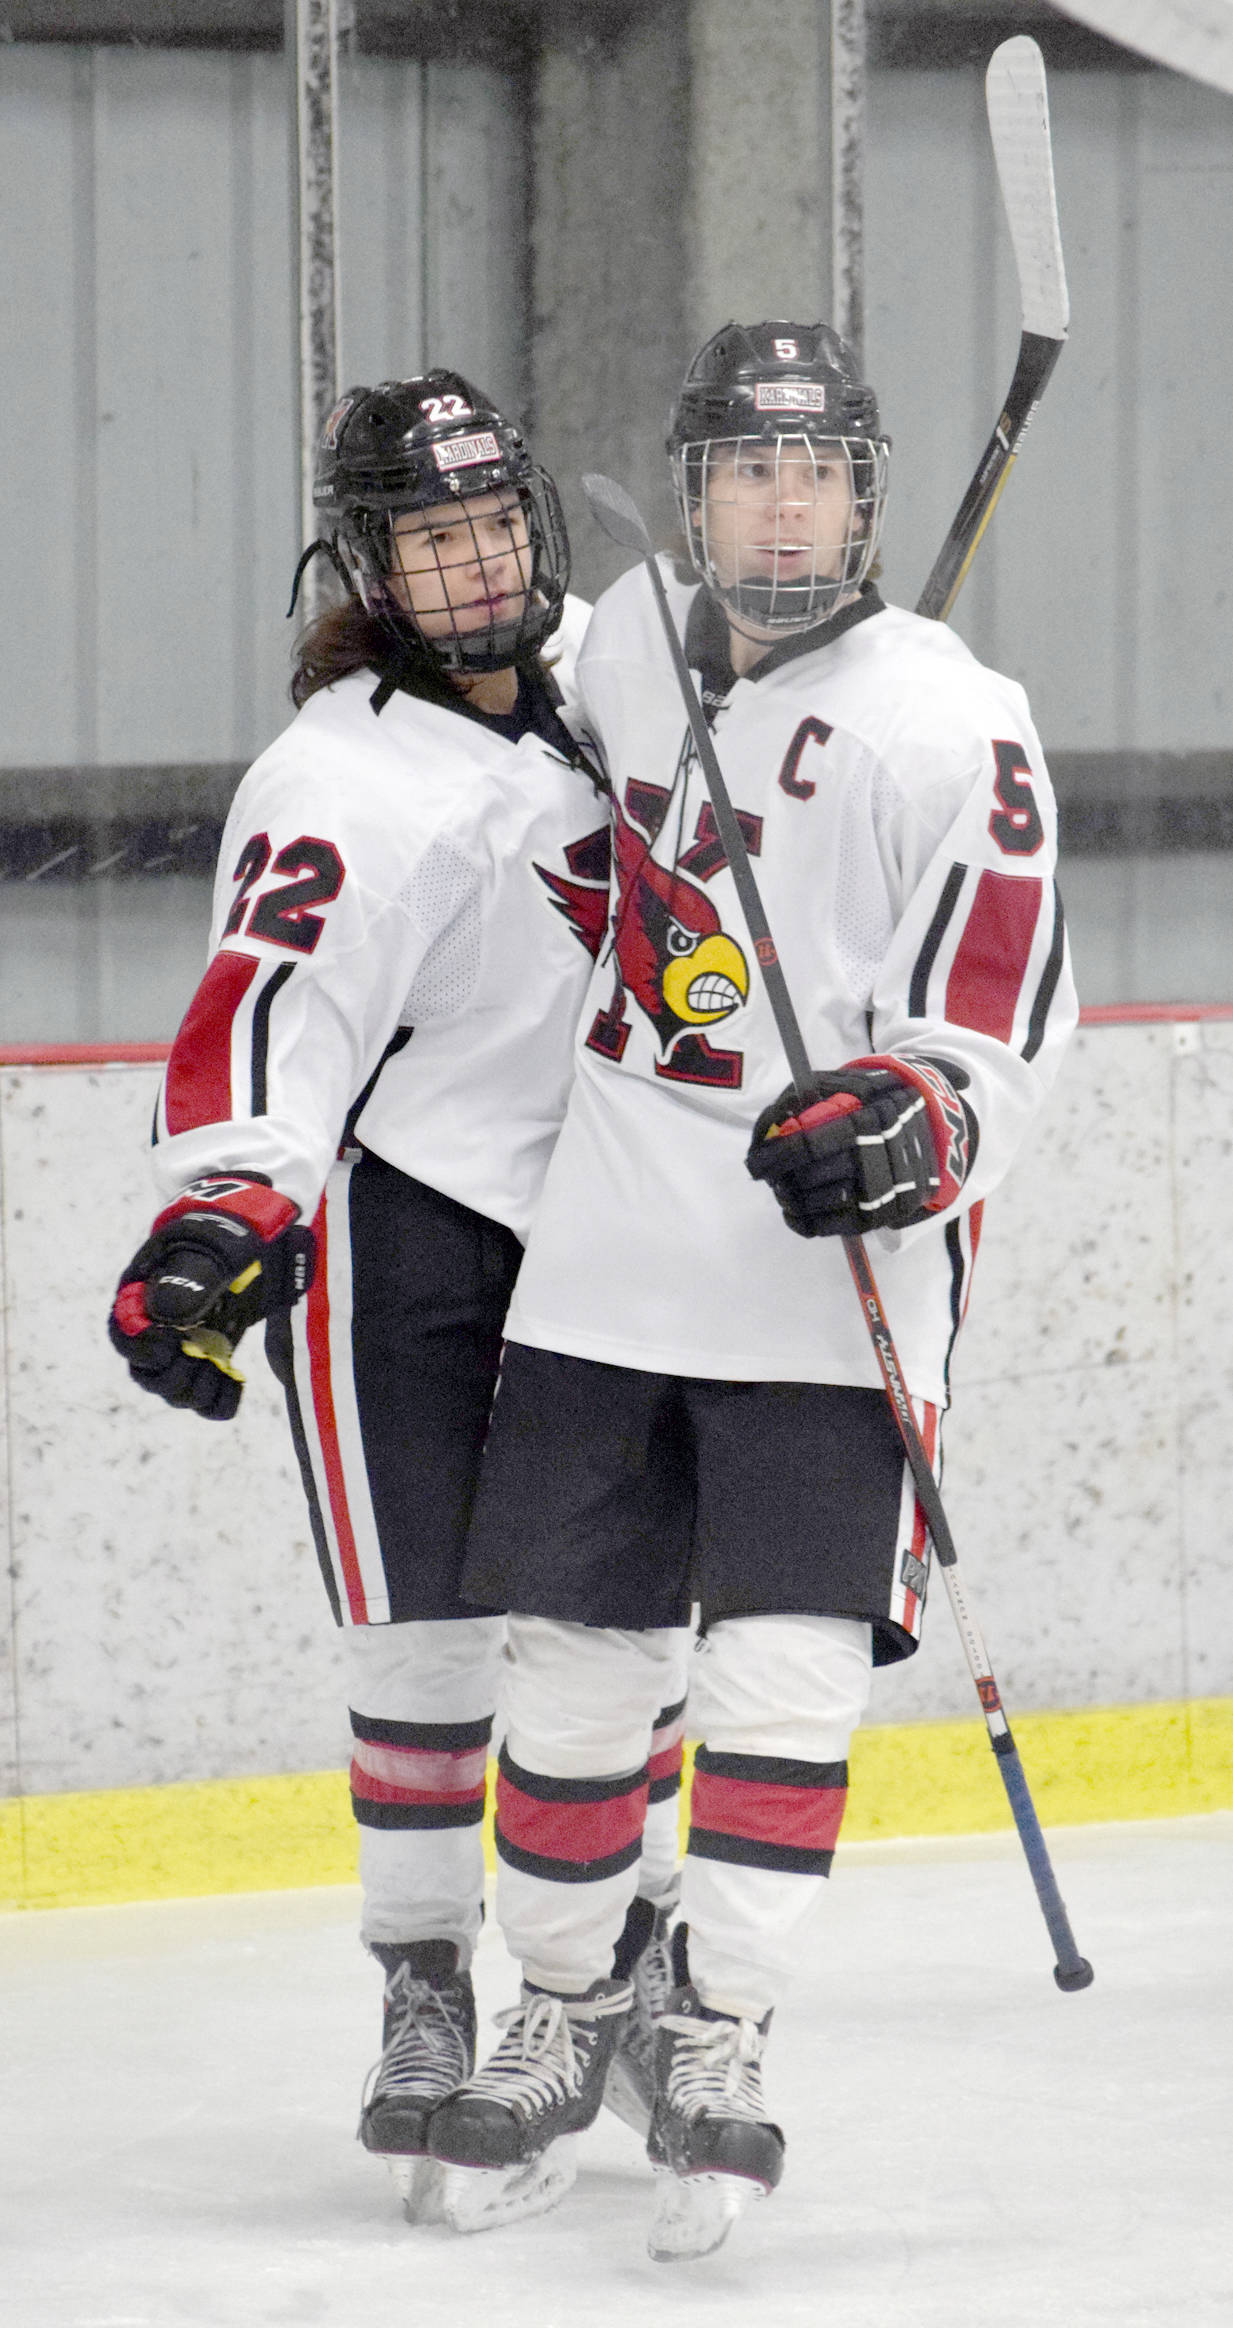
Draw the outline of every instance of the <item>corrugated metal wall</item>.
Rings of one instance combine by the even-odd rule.
[[[0,565],[0,635],[5,639],[0,764],[8,766],[246,761],[286,719],[287,630],[281,618],[294,559],[286,71],[276,55],[12,46],[0,50],[0,309],[9,319],[1,473],[8,555]],[[349,379],[395,375],[447,356],[515,403],[521,400],[526,195],[519,118],[508,77],[482,68],[357,61],[345,68],[341,149],[344,368]]]
[[[958,606],[954,624],[992,664],[1029,680],[1036,719],[1052,751],[1228,749],[1230,742],[1229,612],[1233,497],[1225,408],[1233,367],[1233,114],[1227,96],[1166,73],[1054,72],[1050,84],[1055,164],[1072,309],[1071,338]],[[979,72],[888,72],[872,75],[867,186],[868,364],[896,445],[886,555],[889,593],[909,603],[924,579],[1008,386],[1020,325],[1013,261],[994,180]]]
[[[53,1041],[168,1036],[200,968],[207,909],[203,850],[220,791],[286,719],[289,628],[282,616],[294,557],[286,75],[277,54],[0,45],[0,311],[8,317],[0,475],[7,556],[0,562],[0,1036]],[[1072,338],[961,600],[955,623],[983,657],[1024,678],[1063,793],[1067,894],[1085,1000],[1226,999],[1232,992],[1233,836],[1227,631],[1233,492],[1225,446],[1225,385],[1233,376],[1233,150],[1226,97],[1166,73],[1062,70],[1050,75],[1055,155],[1073,307]],[[349,382],[455,361],[516,407],[528,397],[529,82],[487,67],[361,59],[343,67],[340,141],[343,371]],[[872,74],[867,165],[868,366],[896,444],[886,561],[888,595],[912,603],[1007,387],[1019,330],[1015,278],[992,170],[978,69]],[[589,214],[535,303],[567,300],[599,345],[648,328],[635,182],[628,201]],[[100,790],[75,771],[145,768],[184,817],[163,827],[107,828]],[[625,461],[608,425],[540,367],[541,420],[602,467]],[[660,394],[622,396],[619,439],[660,463]],[[559,216],[561,156],[540,122],[539,223]],[[647,60],[624,50],[604,65],[637,108]],[[682,236],[655,179],[657,255]],[[686,148],[661,138],[664,186],[688,179]],[[588,588],[596,534],[584,523],[576,544],[579,585]],[[595,165],[605,186],[638,170],[610,153]],[[573,61],[581,90],[598,68],[583,46]],[[665,286],[663,334],[682,329]]]

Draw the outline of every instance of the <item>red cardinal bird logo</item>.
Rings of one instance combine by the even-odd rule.
[[[612,931],[617,983],[609,1019],[615,1022],[627,992],[652,1024],[665,1057],[685,1034],[723,1021],[743,1005],[749,993],[749,971],[742,949],[723,931],[717,909],[704,891],[676,870],[668,871],[651,858],[651,837],[639,831],[618,803],[614,803],[613,837],[617,898]]]

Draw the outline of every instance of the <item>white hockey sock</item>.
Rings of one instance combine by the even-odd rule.
[[[481,1815],[503,1622],[495,1618],[354,1628],[345,1633],[353,1746],[351,1802],[360,1828],[361,1934],[366,1944],[443,1937],[458,1946],[460,1964],[469,1964],[481,1923],[484,1889]]]

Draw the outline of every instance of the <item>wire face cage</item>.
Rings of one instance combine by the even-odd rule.
[[[860,588],[876,558],[887,489],[889,446],[884,439],[810,434],[741,435],[688,442],[673,453],[673,471],[692,563],[738,625],[771,634],[787,634],[813,627]]]
[[[409,626],[447,669],[479,671],[501,668],[538,647],[557,625],[568,581],[569,552],[556,486],[543,470],[535,469],[516,483],[495,483],[489,491],[447,494],[436,504],[356,510],[337,536],[337,547],[364,604],[399,632]]]

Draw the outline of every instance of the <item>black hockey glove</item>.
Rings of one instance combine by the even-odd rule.
[[[274,1310],[291,1306],[313,1282],[316,1242],[310,1228],[296,1225],[299,1207],[252,1176],[212,1175],[196,1181],[156,1218],[150,1235],[122,1275],[108,1323],[111,1341],[127,1362],[134,1381],[178,1408],[190,1408],[207,1419],[230,1419],[238,1409],[244,1379],[231,1365],[235,1346],[248,1327]]]
[[[753,1178],[769,1182],[789,1227],[802,1236],[859,1235],[877,1227],[903,1229],[948,1206],[959,1193],[976,1152],[976,1117],[958,1094],[969,1082],[965,1070],[945,1062],[889,1056],[858,1059],[833,1072],[812,1075],[803,1100],[792,1087],[758,1117],[745,1163]]]

